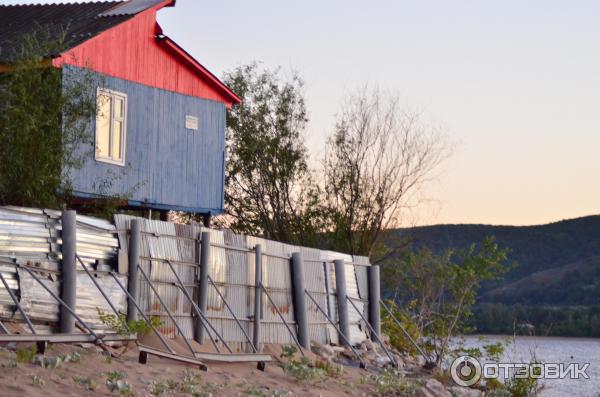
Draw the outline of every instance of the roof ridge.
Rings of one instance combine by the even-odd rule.
[[[101,1],[81,1],[71,2],[65,3],[67,2],[47,3],[34,3],[12,4],[0,4],[0,7],[12,8],[13,7],[35,7],[40,6],[44,7],[51,6],[74,5],[94,4],[96,5],[100,4],[113,3],[122,3],[128,0],[103,0]]]
[[[54,3],[34,3],[12,4],[0,4],[0,7],[23,7],[40,6],[44,7],[49,6],[63,6],[72,5],[93,4],[116,3],[122,3],[130,0],[102,0],[100,1],[74,1],[66,3],[62,2]]]

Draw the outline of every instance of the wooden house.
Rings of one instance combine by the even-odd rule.
[[[175,0],[129,0],[131,1],[0,6],[0,62],[10,62],[11,44],[40,25],[66,29],[68,48],[50,57],[51,66],[62,70],[63,79],[69,79],[86,68],[101,77],[102,85],[95,87],[99,110],[96,119],[90,122],[90,130],[94,134],[95,148],[81,167],[72,173],[74,195],[82,199],[97,197],[99,193],[94,183],[108,174],[118,175],[112,188],[115,193],[130,194],[127,206],[161,211],[176,210],[208,215],[222,213],[224,202],[225,128],[227,109],[240,102],[239,97],[188,53],[164,34],[156,19],[159,9],[175,6]]]

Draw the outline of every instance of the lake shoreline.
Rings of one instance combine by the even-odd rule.
[[[483,346],[492,343],[501,342],[507,339],[509,342],[500,358],[500,363],[524,363],[531,362],[532,356],[540,363],[589,364],[586,372],[590,379],[543,379],[539,381],[545,386],[540,393],[540,397],[554,397],[574,395],[585,397],[597,397],[600,389],[600,338],[541,336],[524,336],[480,334],[464,335],[464,348],[478,348],[482,350]]]
[[[567,336],[548,336],[526,335],[499,334],[482,334],[476,333],[474,334],[465,334],[460,336],[470,337],[503,338],[530,338],[528,339],[543,338],[549,340],[559,340],[563,339],[600,341],[600,337],[589,337]]]

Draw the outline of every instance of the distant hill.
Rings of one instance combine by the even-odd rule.
[[[594,215],[535,226],[501,226],[470,224],[439,225],[389,230],[384,237],[384,241],[388,244],[395,244],[393,242],[411,240],[413,247],[426,246],[436,252],[441,252],[449,248],[463,248],[474,242],[482,241],[486,236],[493,235],[502,247],[507,247],[511,249],[510,259],[515,261],[520,265],[506,276],[506,282],[515,281],[537,272],[562,266],[587,258],[600,255],[600,215]]]
[[[571,306],[580,305],[592,305],[600,303],[600,256],[587,258],[562,266],[534,273],[513,282],[484,293],[481,302],[501,302],[507,304],[542,305],[567,305]]]
[[[484,286],[480,291],[473,324],[480,333],[513,333],[513,324],[533,325],[537,335],[586,336],[600,337],[600,214],[557,222],[544,225],[520,227],[467,224],[461,225],[440,225],[390,230],[384,235],[384,242],[389,246],[409,243],[414,248],[426,246],[439,254],[449,248],[464,248],[474,242],[478,242],[491,235],[495,237],[500,246],[511,250],[509,259],[518,263],[517,267],[507,274],[503,282]]]

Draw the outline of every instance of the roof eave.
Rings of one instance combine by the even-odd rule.
[[[156,37],[158,42],[165,46],[168,50],[172,51],[183,59],[199,74],[209,80],[212,86],[218,90],[232,105],[241,103],[241,98],[237,95],[226,85],[206,68],[175,42],[166,35],[157,35]]]

